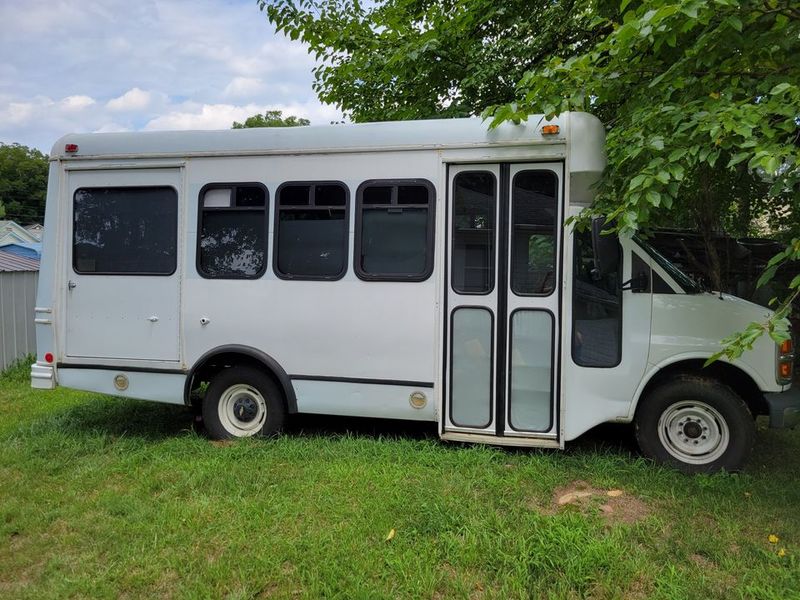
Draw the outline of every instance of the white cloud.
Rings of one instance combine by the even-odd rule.
[[[152,96],[150,92],[144,91],[137,87],[134,87],[118,97],[112,99],[107,102],[106,107],[112,111],[132,111],[146,109],[151,102]]]
[[[312,90],[313,59],[302,44],[277,35],[254,3],[243,0],[140,0],[122,3],[117,0],[51,0],[45,5],[0,1],[0,142],[18,142],[48,151],[53,141],[68,132],[136,130],[159,128],[225,128],[263,110],[280,110],[321,124],[342,118],[337,110],[320,104]]]
[[[175,110],[152,120],[145,125],[144,130],[181,130],[204,129],[221,129],[230,128],[234,121],[242,122],[249,117],[267,110],[281,110],[285,116],[291,115],[307,118],[314,124],[327,124],[332,121],[341,119],[341,114],[332,107],[322,106],[317,103],[282,105],[268,105],[250,104],[244,105],[222,104],[207,104],[199,105],[189,102]]]
[[[59,103],[68,111],[80,111],[96,103],[95,100],[89,96],[83,95],[74,95],[63,98]]]
[[[143,129],[150,130],[160,130],[217,129],[230,128],[233,121],[242,120],[259,111],[263,108],[255,105],[239,106],[228,104],[205,104],[197,106],[188,102],[185,106],[149,121]]]
[[[0,110],[0,120],[13,124],[24,123],[29,120],[34,111],[34,103],[9,102],[3,110]]]
[[[264,92],[266,88],[265,83],[260,79],[256,78],[236,77],[227,85],[224,91],[224,96],[231,98],[247,98]]]
[[[130,130],[128,128],[117,123],[112,122],[108,122],[99,127],[92,132],[97,133],[108,133],[125,132]]]

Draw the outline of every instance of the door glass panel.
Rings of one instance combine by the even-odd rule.
[[[549,295],[554,290],[556,283],[557,178],[553,172],[528,170],[517,173],[513,181],[512,201],[511,286],[513,292],[518,295]]]
[[[481,308],[458,308],[453,312],[452,319],[451,409],[451,420],[456,426],[482,428],[488,426],[491,421],[493,350],[492,352],[493,330],[492,314],[489,310]]]
[[[553,321],[550,313],[540,310],[517,310],[511,318],[510,372],[510,423],[513,429],[531,431],[546,431],[551,428],[552,406],[552,340]]]
[[[453,186],[453,244],[451,264],[453,290],[462,294],[485,294],[491,292],[494,287],[495,246],[494,241],[496,202],[496,182],[493,174],[489,172],[463,172],[456,175]]]

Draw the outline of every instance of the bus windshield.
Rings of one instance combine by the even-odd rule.
[[[647,252],[649,256],[661,266],[676,282],[687,294],[694,294],[701,293],[705,290],[700,284],[682,271],[673,263],[647,242],[637,236],[634,236],[634,241]]]

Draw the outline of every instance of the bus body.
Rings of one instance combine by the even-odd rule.
[[[767,309],[727,295],[704,292],[643,241],[577,233],[564,223],[592,203],[592,188],[604,169],[604,127],[594,116],[569,112],[550,122],[539,118],[490,130],[479,118],[298,128],[67,135],[56,143],[51,154],[43,252],[36,309],[37,359],[31,370],[34,388],[65,387],[175,404],[199,404],[212,437],[234,437],[277,432],[288,412],[434,421],[443,439],[557,448],[602,422],[634,422],[645,454],[688,471],[740,468],[754,437],[754,415],[769,414],[772,426],[793,426],[799,403],[782,363],[791,362],[792,348],[763,338],[739,360],[701,367],[726,335],[768,314]],[[614,258],[605,269],[598,264],[598,243]]]

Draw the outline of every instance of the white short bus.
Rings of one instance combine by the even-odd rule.
[[[191,404],[201,387],[203,420],[212,438],[275,434],[291,412],[436,421],[441,439],[557,449],[602,422],[633,422],[644,454],[689,472],[741,468],[755,439],[754,415],[767,414],[773,427],[795,425],[800,396],[791,390],[792,347],[763,338],[738,361],[701,368],[723,337],[766,314],[766,309],[734,297],[705,292],[660,254],[640,240],[574,233],[564,220],[592,203],[592,186],[604,168],[604,126],[591,115],[570,112],[551,122],[538,118],[489,130],[479,118],[278,129],[68,135],[57,142],[51,155],[42,264],[35,317],[38,354],[31,373],[34,388],[65,387],[176,404]]]

